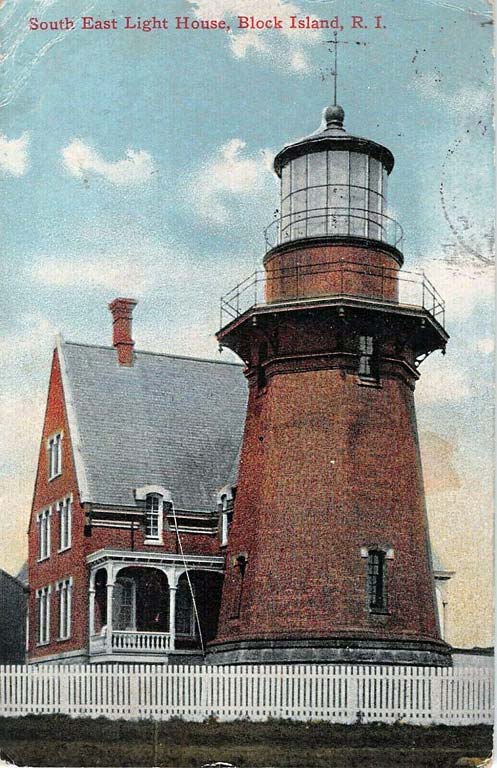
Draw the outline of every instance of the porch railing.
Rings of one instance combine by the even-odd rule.
[[[168,633],[152,632],[130,631],[120,631],[114,630],[112,633],[112,649],[118,651],[131,651],[150,652],[152,653],[166,651],[171,649],[171,637]]]
[[[111,653],[146,653],[155,654],[173,650],[173,645],[170,633],[133,631],[129,630],[113,630],[111,640]],[[94,635],[90,641],[90,655],[99,655],[108,652],[107,637],[105,633],[101,635]]]

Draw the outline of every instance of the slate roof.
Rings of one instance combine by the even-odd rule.
[[[247,396],[247,387],[241,365],[176,356],[136,351],[133,367],[118,366],[116,349],[64,342],[58,346],[70,426],[78,480],[87,487],[81,499],[101,504],[135,506],[134,489],[146,485],[160,485],[170,490],[176,509],[206,512],[214,509],[217,490],[233,478],[243,431]]]

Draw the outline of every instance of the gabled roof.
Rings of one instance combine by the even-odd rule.
[[[118,366],[116,349],[60,341],[58,347],[67,411],[81,500],[104,505],[135,506],[134,489],[148,485],[160,485],[170,490],[176,508],[184,510],[213,510],[216,499],[216,491],[232,478],[243,432],[247,395],[247,388],[241,366],[236,364],[137,351],[133,367]]]

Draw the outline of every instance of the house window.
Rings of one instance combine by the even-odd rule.
[[[37,616],[38,622],[37,626],[38,632],[38,645],[44,645],[49,643],[50,637],[50,597],[51,587],[48,586],[37,590],[36,594],[37,602]]]
[[[234,496],[236,490],[232,487],[230,494],[224,493],[219,497],[220,525],[220,544],[222,547],[226,546],[228,542],[229,532],[233,516]]]
[[[196,635],[196,624],[194,606],[188,580],[185,578],[180,580],[178,587],[176,599],[176,606],[175,627],[177,635],[185,635],[191,637]]]
[[[162,497],[156,494],[149,494],[146,499],[145,530],[145,543],[162,543],[163,513],[163,501]]]
[[[44,510],[37,515],[38,535],[38,560],[40,561],[50,557],[51,533],[50,525],[51,509],[49,508]]]
[[[381,612],[386,610],[386,591],[385,566],[386,552],[379,550],[369,550],[368,555],[368,598],[369,608],[371,612]]]
[[[64,640],[69,638],[71,634],[71,620],[72,598],[72,578],[69,578],[62,581],[57,584],[57,589],[59,593],[59,640]]]
[[[358,373],[360,377],[367,378],[376,378],[377,374],[377,370],[375,358],[375,342],[373,336],[360,335],[359,340],[359,351],[360,353]]]
[[[71,544],[72,516],[72,497],[68,497],[58,502],[57,506],[57,510],[59,518],[59,552],[69,548]]]
[[[113,621],[115,629],[123,631],[136,629],[136,586],[133,578],[123,577],[119,577],[114,584],[113,595]]]
[[[48,441],[48,479],[51,480],[61,474],[62,470],[62,434],[58,433],[50,438]]]

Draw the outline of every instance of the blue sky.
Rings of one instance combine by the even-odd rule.
[[[1,320],[2,382],[0,465],[0,510],[7,538],[0,565],[13,572],[21,565],[53,338],[59,329],[67,339],[109,344],[112,329],[106,303],[119,294],[138,297],[134,328],[137,347],[205,356],[218,355],[213,335],[218,326],[218,297],[253,270],[264,257],[263,231],[278,206],[278,187],[269,162],[283,144],[316,130],[331,94],[329,32],[245,32],[234,29],[237,14],[287,18],[293,13],[340,19],[345,28],[341,34],[339,100],[345,109],[347,130],[387,144],[397,159],[388,189],[391,214],[404,226],[406,269],[425,269],[446,299],[450,344],[445,359],[438,354],[426,361],[416,395],[434,543],[447,567],[455,571],[454,642],[490,642],[490,621],[475,630],[474,593],[490,611],[491,592],[493,304],[492,231],[493,218],[491,9],[487,0],[454,3],[434,1],[313,0],[122,0],[118,16],[167,17],[226,18],[233,31],[91,31],[29,32],[29,17],[45,20],[86,15],[109,19],[116,15],[109,0],[6,0],[0,13],[4,46],[0,133],[4,306]],[[368,30],[349,29],[352,14],[371,19]],[[386,29],[372,30],[373,16],[380,14]]]

